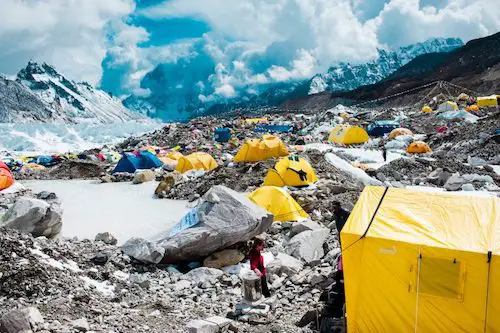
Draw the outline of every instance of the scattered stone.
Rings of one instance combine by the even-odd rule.
[[[444,188],[449,191],[457,191],[461,189],[462,185],[463,185],[467,182],[461,175],[457,173],[455,174],[454,174],[448,179],[444,185]]]
[[[293,237],[288,244],[286,248],[286,253],[303,260],[307,263],[320,259],[324,256],[323,244],[326,240],[330,233],[330,229],[322,228],[321,229],[305,231]]]
[[[301,221],[293,223],[291,228],[289,237],[293,237],[298,234],[304,231],[320,229],[323,227],[319,225],[319,224],[310,220],[305,220],[307,221]]]
[[[89,331],[90,328],[86,318],[81,318],[71,322],[73,328],[78,331],[81,332],[85,332]]]
[[[302,262],[299,260],[291,256],[284,253],[278,253],[278,254],[276,258],[280,263],[280,269],[279,273],[281,274],[285,274],[289,276],[292,276],[296,274],[302,270],[303,266]]]
[[[162,198],[168,193],[169,193],[171,189],[175,184],[175,178],[171,175],[169,175],[165,177],[164,178],[157,187],[154,192],[157,197]]]
[[[38,199],[45,200],[53,200],[57,199],[57,195],[55,193],[46,191],[41,191],[43,192],[39,192],[36,196]]]
[[[197,284],[208,281],[216,280],[221,276],[225,273],[224,272],[218,269],[206,267],[201,267],[192,270],[184,275],[184,278],[189,280]]]
[[[174,284],[173,289],[176,291],[180,291],[191,287],[191,282],[186,280],[180,280]]]
[[[219,332],[219,328],[217,324],[216,323],[208,322],[210,321],[196,319],[189,322],[186,326],[187,331],[190,333],[215,333]]]
[[[123,243],[122,249],[125,254],[139,261],[156,264],[160,262],[164,258],[165,250],[161,247],[154,243],[140,238],[130,238],[124,245]]]
[[[117,244],[117,240],[112,234],[108,232],[103,232],[105,233],[100,233],[96,235],[95,240],[96,241],[100,241],[106,244],[111,245],[115,245]]]

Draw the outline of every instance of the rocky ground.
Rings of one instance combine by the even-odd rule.
[[[398,151],[401,157],[379,167],[365,167],[361,177],[352,162],[371,163],[370,158],[357,156],[331,148],[327,150],[354,171],[331,162],[324,148],[302,147],[302,143],[325,142],[330,124],[338,119],[334,111],[313,116],[293,115],[277,115],[269,117],[279,122],[288,121],[298,126],[298,132],[279,135],[291,151],[308,160],[316,172],[319,181],[306,188],[289,188],[289,192],[310,216],[308,221],[289,223],[273,223],[264,235],[267,250],[275,259],[267,265],[273,297],[252,307],[242,303],[242,278],[234,266],[230,269],[199,267],[204,262],[196,260],[177,265],[167,265],[161,259],[164,250],[154,254],[159,257],[158,264],[145,264],[148,260],[139,261],[126,247],[118,247],[110,235],[102,235],[95,240],[59,239],[51,240],[62,222],[57,199],[49,193],[35,194],[25,191],[0,196],[0,214],[14,209],[28,217],[21,221],[31,227],[22,234],[12,229],[21,224],[11,213],[9,218],[0,217],[0,226],[5,225],[10,229],[0,229],[0,319],[0,332],[15,332],[4,327],[15,322],[34,332],[186,332],[186,326],[196,327],[207,323],[193,321],[215,316],[231,320],[220,325],[222,331],[245,332],[315,332],[322,312],[324,295],[332,286],[335,277],[339,246],[332,210],[334,201],[340,201],[344,208],[351,210],[365,185],[374,184],[397,187],[422,186],[439,188],[449,191],[487,191],[500,194],[500,178],[492,167],[500,165],[500,144],[491,139],[491,134],[498,127],[500,112],[485,114],[474,124],[458,121],[449,124],[433,114],[422,114],[417,109],[369,109],[350,116],[348,122],[352,124],[365,124],[374,120],[397,118],[432,147],[434,153],[417,156]],[[132,151],[148,145],[171,148],[177,146],[184,155],[198,150],[209,152],[220,166],[210,172],[189,172],[182,175],[167,168],[145,171],[138,174],[110,174],[113,166],[105,163],[67,160],[36,175],[15,174],[17,179],[100,179],[104,182],[129,182],[162,181],[163,187],[156,193],[160,198],[194,200],[202,197],[216,185],[223,185],[238,192],[250,192],[260,186],[267,172],[277,162],[273,159],[256,163],[235,164],[232,158],[245,138],[260,136],[238,122],[205,117],[186,124],[170,124],[160,130],[127,140],[113,148],[119,151]],[[212,140],[212,129],[224,126],[233,127],[235,140],[219,145]],[[246,239],[229,247],[242,257],[247,254],[248,246]],[[369,142],[364,148],[379,149],[386,139]],[[136,247],[144,247],[148,253],[156,251],[156,245],[138,243]],[[437,127],[448,124],[448,132],[437,134]]]

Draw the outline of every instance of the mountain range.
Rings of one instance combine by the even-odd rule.
[[[448,52],[430,53],[420,55],[384,79],[376,83],[362,86],[350,91],[334,92],[324,92],[312,95],[289,99],[282,104],[281,108],[285,109],[324,110],[332,107],[340,102],[345,103],[355,103],[385,98],[389,102],[397,104],[398,100],[397,95],[411,90],[416,94],[420,92],[420,87],[439,81],[446,81],[455,85],[456,89],[479,95],[486,95],[495,93],[500,90],[500,32],[493,35],[469,41],[463,46]]]
[[[141,84],[142,88],[147,89],[150,93],[148,97],[131,96],[124,101],[125,105],[132,110],[142,114],[167,120],[184,120],[202,114],[212,114],[234,109],[244,109],[279,105],[286,100],[326,91],[330,92],[351,90],[361,86],[378,82],[394,72],[413,59],[423,54],[435,52],[448,52],[462,46],[463,42],[456,38],[434,38],[423,42],[400,48],[394,51],[379,50],[378,58],[365,64],[355,65],[347,63],[340,63],[330,67],[326,73],[315,75],[312,79],[302,80],[294,80],[271,83],[250,83],[237,91],[234,97],[223,97],[202,101],[199,96],[203,94],[208,87],[216,69],[212,59],[203,54],[191,59],[182,59],[176,63],[160,64],[145,76]]]
[[[54,67],[47,64],[40,64],[30,61],[26,67],[20,71],[15,78],[9,78],[5,76],[0,76],[0,123],[31,123],[35,122],[48,123],[114,123],[140,119],[144,117],[127,109],[119,98],[114,97],[103,91],[95,88],[84,82],[75,82],[68,79],[56,71]]]

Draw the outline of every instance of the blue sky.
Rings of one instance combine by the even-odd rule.
[[[30,59],[47,62],[72,79],[88,82],[123,96],[130,94],[147,95],[149,91],[140,85],[145,76],[161,63],[168,68],[169,75],[199,86],[208,92],[197,97],[201,100],[209,100],[218,96],[232,97],[250,81],[263,84],[307,78],[337,62],[362,63],[376,58],[380,48],[392,49],[434,37],[460,37],[465,41],[500,31],[500,13],[498,0],[213,0],[4,0],[0,0],[0,71],[9,75],[15,74]],[[186,89],[179,83],[177,89]]]

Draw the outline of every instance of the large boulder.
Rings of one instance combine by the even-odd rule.
[[[459,191],[463,185],[467,183],[467,180],[458,173],[455,173],[447,180],[444,186],[446,190],[451,191]]]
[[[279,271],[278,274],[286,274],[291,277],[299,272],[303,269],[303,263],[299,260],[291,256],[284,253],[278,253],[276,259],[268,265],[268,268],[279,267]]]
[[[141,262],[157,264],[163,259],[165,252],[163,248],[159,246],[155,243],[145,240],[141,238],[132,238],[126,242],[122,246],[122,251],[127,255]]]
[[[242,261],[245,257],[243,253],[235,249],[229,249],[221,251],[212,254],[203,261],[203,266],[207,267],[220,269],[220,268],[232,265],[235,265]]]
[[[14,229],[24,233],[30,233],[35,237],[44,236],[48,238],[54,238],[60,233],[62,226],[62,209],[57,201],[47,202],[42,200],[26,197],[20,197],[14,204],[5,214],[0,221],[0,227],[6,227]]]
[[[192,261],[202,259],[219,250],[224,249],[239,242],[246,241],[266,231],[273,222],[273,215],[251,201],[244,195],[219,184],[211,188],[203,197],[194,214],[198,223],[188,228],[173,227],[178,231],[174,234],[170,234],[159,240],[159,244],[165,249],[165,259],[170,262],[181,261]]]
[[[31,333],[36,326],[44,322],[43,318],[38,309],[34,307],[28,307],[24,308],[12,310],[3,315],[0,320],[0,333]]]
[[[150,170],[142,170],[140,171],[139,171],[135,174],[133,180],[132,178],[132,183],[135,184],[141,184],[146,182],[150,182],[154,180],[155,180],[155,175],[154,171]]]
[[[323,244],[326,240],[329,235],[330,230],[326,228],[320,228],[322,229],[311,230],[305,231],[291,238],[286,248],[286,253],[298,259],[304,260],[307,264],[317,260],[321,259],[324,255]]]

